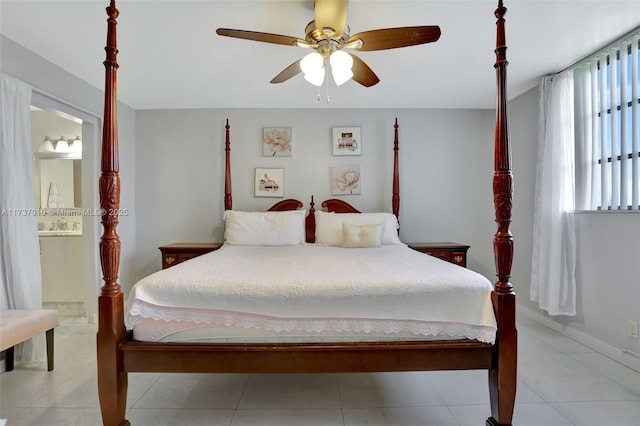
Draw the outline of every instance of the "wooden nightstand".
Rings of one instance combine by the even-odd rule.
[[[420,252],[431,255],[450,262],[460,266],[466,267],[467,250],[468,250],[470,246],[451,242],[431,242],[429,243],[408,243],[407,245],[411,248]]]
[[[168,268],[184,261],[201,255],[218,249],[222,246],[222,243],[174,243],[159,247],[162,254],[162,269]]]

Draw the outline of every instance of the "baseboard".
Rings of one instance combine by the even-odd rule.
[[[57,310],[60,316],[65,317],[86,317],[87,315],[84,305],[84,302],[50,302],[42,301],[42,309],[48,309]]]
[[[624,352],[625,350],[618,348],[595,338],[585,333],[557,322],[528,307],[518,304],[517,309],[519,313],[552,329],[557,332],[570,338],[612,359],[617,362],[626,366],[640,373],[640,359],[632,354]]]

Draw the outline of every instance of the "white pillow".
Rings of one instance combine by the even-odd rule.
[[[315,211],[316,233],[316,244],[334,246],[341,246],[343,238],[342,223],[347,223],[355,225],[363,225],[382,224],[383,229],[382,244],[401,244],[397,231],[399,225],[396,217],[391,213],[340,213],[319,211]]]
[[[381,224],[369,225],[354,225],[343,222],[343,236],[342,247],[349,248],[365,248],[380,247],[382,244],[382,238],[383,228]]]
[[[228,210],[224,213],[225,226],[224,237],[225,243],[236,245],[269,246],[298,245],[305,243],[305,210],[257,212],[248,212]]]

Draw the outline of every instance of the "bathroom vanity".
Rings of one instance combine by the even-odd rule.
[[[84,316],[83,265],[82,266],[83,252],[82,236],[80,232],[46,231],[40,234],[40,258],[42,273],[42,296],[43,304],[49,308],[59,309],[61,315],[72,316]]]

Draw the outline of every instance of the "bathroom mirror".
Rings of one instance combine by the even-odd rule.
[[[45,154],[39,153],[37,160],[40,188],[39,192],[40,196],[40,202],[39,204],[41,208],[81,208],[81,159],[71,157],[71,156],[61,156],[53,154]]]

